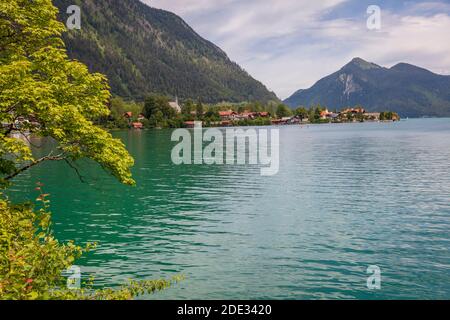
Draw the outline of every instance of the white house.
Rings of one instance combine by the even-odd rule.
[[[181,113],[182,109],[181,111],[181,107],[178,102],[178,98],[175,98],[177,99],[173,102],[169,102],[169,104],[177,113]]]

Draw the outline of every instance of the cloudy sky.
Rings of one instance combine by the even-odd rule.
[[[227,52],[230,58],[238,63],[254,77],[261,81],[281,98],[286,98],[298,89],[310,87],[319,79],[338,70],[355,56],[388,67],[400,62],[412,63],[429,69],[437,73],[450,74],[450,0],[434,0],[430,1],[368,0],[141,0],[153,7],[169,10],[179,15],[203,37],[213,42]],[[368,30],[367,25],[369,5],[378,5],[381,9],[381,30]]]

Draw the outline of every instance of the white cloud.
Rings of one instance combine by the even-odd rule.
[[[351,4],[351,0],[325,0],[321,1],[297,0],[142,0],[147,4],[172,11],[182,16],[200,34],[218,45],[227,52],[231,59],[237,62],[251,74],[277,93],[281,98],[285,98],[298,89],[308,87],[324,76],[336,71],[355,56],[383,65],[389,66],[399,62],[413,63],[439,73],[450,73],[450,43],[448,35],[450,28],[450,20],[448,4],[436,1],[409,5],[404,12],[394,13],[382,9],[382,30],[375,32],[366,29],[366,11],[354,12],[350,18],[334,18],[332,13],[335,8]]]

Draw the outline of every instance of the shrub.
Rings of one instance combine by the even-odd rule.
[[[167,288],[183,277],[175,277],[169,280],[157,280],[131,281],[127,284],[117,289],[94,289],[92,280],[84,284],[79,290],[69,290],[63,272],[73,265],[76,260],[80,258],[82,254],[94,249],[96,244],[88,244],[84,247],[77,246],[71,241],[64,243],[57,240],[53,235],[51,227],[51,215],[48,209],[49,202],[47,194],[40,194],[36,200],[43,204],[39,210],[33,210],[32,204],[13,205],[0,193],[0,300],[97,300],[123,300],[130,299],[143,294],[150,294]],[[36,188],[41,190],[41,185]]]

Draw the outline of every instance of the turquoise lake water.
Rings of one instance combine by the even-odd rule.
[[[171,146],[169,130],[115,132],[115,136],[120,137],[136,160],[133,172],[138,184],[135,188],[122,186],[95,165],[85,162],[79,165],[89,184],[81,183],[76,174],[63,163],[47,163],[17,178],[18,186],[13,188],[12,197],[18,199],[35,198],[34,183],[41,180],[51,195],[55,234],[62,240],[74,239],[80,244],[90,241],[99,241],[98,249],[78,262],[85,276],[94,274],[99,285],[115,286],[129,279],[149,279],[184,273],[186,280],[165,292],[145,298],[162,299],[450,299],[450,119],[422,119],[390,123],[337,124],[329,125],[280,127],[280,172],[272,177],[262,177],[258,166],[175,166],[170,161]],[[381,290],[368,290],[366,269],[371,265],[380,266],[382,274]]]

